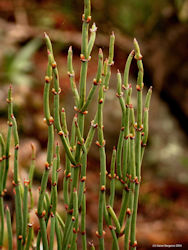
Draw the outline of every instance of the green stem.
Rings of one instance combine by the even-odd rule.
[[[74,96],[76,106],[80,105],[79,104],[79,96],[75,81],[75,74],[73,69],[72,60],[72,46],[70,46],[68,52],[67,62],[68,70],[68,76],[69,74],[71,88]]]
[[[32,152],[32,158],[31,165],[29,171],[29,185],[30,201],[30,209],[32,209],[34,205],[32,190],[33,177],[35,168],[36,154],[36,150],[34,144],[31,144]]]
[[[17,244],[17,250],[22,249],[22,245],[23,229],[23,219],[22,214],[21,201],[20,186],[18,178],[18,158],[19,140],[17,128],[17,125],[15,117],[14,118],[13,113],[11,117],[12,119],[13,126],[14,144],[15,148],[14,155],[14,177],[15,193],[16,191],[15,198],[16,216],[16,226]]]
[[[33,225],[32,224],[28,224],[28,235],[26,244],[25,249],[25,250],[29,250],[31,245],[32,239],[33,229]]]
[[[10,152],[9,154],[10,146],[11,137],[12,127],[12,120],[11,115],[13,114],[13,110],[12,95],[12,86],[10,85],[8,93],[7,104],[8,102],[8,131],[6,144],[5,157],[6,155],[5,164],[5,170],[3,180],[3,191],[6,187],[6,184],[7,176],[9,168],[9,162]]]
[[[8,240],[8,250],[12,250],[13,249],[13,245],[12,238],[13,240],[12,233],[12,229],[11,220],[10,211],[7,205],[6,210],[6,214],[7,226]]]
[[[137,181],[135,186],[134,205],[132,217],[131,226],[131,234],[130,241],[131,239],[130,245],[134,248],[132,249],[136,249],[137,242],[136,241],[136,221],[138,204],[139,190],[140,183],[141,177],[140,173],[141,167],[141,141],[142,121],[142,99],[143,79],[143,71],[142,56],[140,53],[138,42],[134,39],[135,54],[135,58],[137,61],[138,70],[137,87],[137,127],[136,134],[135,151],[135,155],[136,175]]]
[[[135,125],[134,114],[134,110],[131,104],[130,105],[130,115],[131,119],[130,138],[130,151],[129,149],[130,158],[129,156],[130,162],[130,173],[127,174],[130,174],[131,178],[129,186],[130,191],[129,192],[129,197],[128,206],[126,212],[127,215],[125,229],[124,234],[125,232],[124,244],[124,248],[125,250],[129,250],[129,235],[131,222],[132,218],[133,208],[134,197],[135,181],[135,141],[134,143],[135,138],[134,123]]]
[[[29,187],[28,189],[29,182],[30,181],[26,180],[24,182],[24,191],[23,206],[23,240],[22,244],[25,245],[26,239],[27,226],[28,220],[28,191]]]

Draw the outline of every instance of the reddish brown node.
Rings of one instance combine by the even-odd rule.
[[[88,111],[86,110],[84,111],[80,112],[84,115],[88,114]]]
[[[48,170],[50,169],[50,165],[47,161],[45,164],[45,169]]]
[[[59,136],[63,136],[64,135],[63,131],[59,131],[58,134]]]
[[[29,186],[30,181],[28,180],[24,180],[24,184],[25,186]]]
[[[102,185],[100,190],[102,191],[100,192],[104,192],[106,189],[105,185]]]
[[[135,184],[139,184],[139,181],[137,175],[134,179]]]
[[[70,178],[71,176],[71,172],[69,172],[66,176],[66,178]]]
[[[20,240],[22,240],[23,236],[21,235],[19,235],[18,238]]]
[[[121,131],[124,131],[125,127],[121,127]]]
[[[72,221],[75,221],[76,220],[74,216],[72,216]]]
[[[143,58],[143,57],[140,53],[139,55],[135,54],[134,59],[138,61],[138,60],[142,60]]]
[[[103,238],[106,233],[104,230],[103,231],[102,235],[99,235],[98,231],[96,231],[96,236],[99,238]]]
[[[19,145],[18,143],[15,147],[15,150],[18,150],[19,149]]]
[[[49,76],[45,76],[45,81],[46,83],[50,83],[50,79]]]
[[[50,115],[49,122],[51,124],[53,124],[54,120],[55,119],[51,116]]]
[[[128,208],[127,207],[126,214],[130,216],[131,214],[131,210],[132,209]]]
[[[141,146],[144,147],[148,146],[147,145],[146,143],[141,142]]]
[[[116,96],[119,98],[123,96],[123,92],[120,92],[120,94],[118,93],[116,93]]]
[[[137,241],[133,241],[135,242],[131,245],[130,243],[130,247],[134,247],[132,248],[137,247]]]
[[[69,77],[74,77],[75,76],[73,71],[72,73],[68,71],[67,73]]]
[[[12,127],[13,125],[14,124],[10,121],[8,121],[8,126]]]
[[[129,185],[125,185],[124,189],[125,189],[126,192],[129,192],[130,190],[128,186]]]
[[[52,68],[55,69],[57,66],[56,62],[53,62],[52,64]]]
[[[122,179],[120,179],[120,182],[123,184],[125,184],[125,181]]]
[[[13,187],[14,186],[15,187],[19,185],[19,183],[15,183],[14,179],[12,182]]]
[[[136,85],[136,89],[137,91],[141,91],[143,89],[139,86],[141,85]]]
[[[86,180],[86,176],[84,176],[81,178],[81,182],[85,182]]]
[[[91,121],[91,125],[93,128],[97,128],[98,126],[98,124],[96,122],[94,125],[94,121]]]
[[[99,104],[102,104],[103,103],[103,99],[102,98],[99,100]]]
[[[96,145],[101,148],[102,147],[106,146],[105,145],[105,141],[104,139],[102,145],[98,142],[100,141],[96,141]]]
[[[133,140],[135,138],[133,134],[129,134],[130,139]]]
[[[72,214],[73,213],[73,209],[71,209],[67,210],[68,215],[69,214]]]
[[[112,230],[116,230],[116,227],[112,225],[109,225],[109,229]]]

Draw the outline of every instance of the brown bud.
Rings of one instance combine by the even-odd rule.
[[[131,214],[131,210],[132,209],[128,208],[127,207],[126,214],[130,216]]]
[[[51,124],[53,124],[54,120],[55,119],[51,116],[50,115],[49,122]]]
[[[63,131],[59,131],[58,134],[59,136],[63,136],[64,135]]]
[[[50,80],[49,76],[45,76],[45,82],[48,83],[50,82]]]
[[[116,227],[112,225],[109,225],[109,229],[112,230],[116,230]]]
[[[99,104],[102,104],[103,103],[103,99],[102,98],[99,100]]]
[[[20,240],[22,240],[23,236],[21,235],[19,235],[18,238]]]
[[[73,215],[72,217],[72,221],[75,221],[75,217]]]
[[[101,191],[104,192],[106,189],[105,185],[102,185],[101,187]]]
[[[84,176],[81,178],[81,182],[85,182],[86,180],[86,176]]]
[[[46,170],[49,170],[50,166],[51,165],[47,162],[46,161],[45,166]]]
[[[53,62],[52,64],[52,68],[55,69],[57,66],[56,62]]]

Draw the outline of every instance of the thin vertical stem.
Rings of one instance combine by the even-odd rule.
[[[36,149],[34,145],[35,144],[31,144],[32,152],[32,156],[31,163],[29,171],[29,185],[30,201],[30,209],[32,209],[34,205],[32,190],[33,177],[35,168],[36,154]]]
[[[22,249],[23,228],[23,221],[21,203],[20,185],[18,177],[18,157],[19,143],[19,139],[18,135],[16,119],[12,113],[11,119],[12,118],[13,129],[14,141],[15,150],[14,151],[14,181],[13,183],[15,187],[15,193],[16,191],[15,198],[16,216],[16,226],[17,244],[17,250]]]
[[[10,152],[9,154],[10,146],[11,137],[12,127],[12,122],[11,115],[13,114],[13,110],[12,95],[12,86],[10,85],[8,93],[7,104],[8,102],[8,130],[6,143],[5,156],[6,156],[5,161],[5,170],[3,180],[3,189],[7,188],[6,187],[6,184],[7,176],[9,168],[9,162]]]
[[[25,250],[29,250],[31,245],[32,239],[33,230],[33,226],[30,222],[30,224],[28,224],[28,235],[26,244],[25,249]]]
[[[131,222],[133,210],[134,195],[135,183],[135,141],[134,143],[135,137],[135,131],[134,126],[135,122],[134,117],[134,110],[132,104],[130,104],[130,122],[131,120],[130,129],[130,136],[129,134],[130,140],[130,151],[129,149],[130,158],[129,156],[130,166],[129,173],[128,173],[130,177],[129,188],[129,195],[128,206],[126,210],[126,214],[127,214],[125,229],[124,234],[125,232],[124,244],[124,248],[125,250],[129,250],[129,235]]]
[[[130,240],[131,240],[130,244],[133,249],[136,249],[137,244],[136,237],[136,221],[138,204],[139,190],[141,178],[140,173],[141,165],[140,167],[141,159],[141,133],[143,128],[142,121],[142,98],[143,80],[143,72],[142,55],[141,55],[138,43],[136,39],[134,39],[135,54],[135,58],[137,61],[138,70],[137,87],[136,85],[137,93],[137,117],[136,132],[135,153],[136,176],[135,179],[136,179],[135,184],[134,206],[132,217],[131,226],[131,236]]]
[[[13,240],[12,233],[12,229],[11,220],[10,211],[7,205],[6,210],[6,214],[7,226],[8,240],[8,250],[12,250],[13,249],[13,245],[12,238]]]
[[[24,190],[23,205],[23,239],[22,244],[25,245],[26,239],[27,228],[28,218],[28,196],[29,184],[29,180],[25,180],[24,183]]]
[[[3,176],[5,169],[5,143],[2,134],[0,134],[0,144],[1,148],[0,159],[0,223],[1,221],[0,228],[0,247],[3,246],[4,234],[4,203],[3,198],[4,194],[3,189]]]

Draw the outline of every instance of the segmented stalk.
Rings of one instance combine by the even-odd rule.
[[[2,134],[0,134],[0,144],[1,148],[0,161],[0,222],[1,220],[0,229],[0,249],[2,245],[3,247],[4,233],[4,205],[3,198],[4,194],[3,189],[3,176],[5,168],[5,143]]]
[[[88,54],[90,57],[91,52],[93,48],[94,43],[95,41],[97,28],[95,23],[93,23],[92,27],[90,29],[90,34],[91,32],[90,38],[88,44]]]
[[[12,127],[12,122],[11,115],[13,114],[13,110],[12,95],[12,86],[10,85],[8,93],[7,104],[8,102],[8,130],[6,143],[5,156],[6,156],[5,163],[5,170],[3,180],[3,191],[6,187],[6,183],[7,177],[9,166],[9,162],[10,152],[9,154],[10,146],[11,137]]]
[[[63,182],[63,195],[65,204],[68,206],[69,202],[68,188],[70,181],[71,175],[72,175],[71,171],[71,167],[69,158],[66,155],[66,168],[64,177]],[[74,151],[75,139],[75,123],[74,119],[73,119],[71,131],[71,134],[70,145],[72,152]]]
[[[30,209],[32,209],[34,205],[32,190],[33,177],[35,168],[36,154],[36,149],[34,145],[35,144],[31,144],[32,152],[32,156],[31,163],[29,171],[29,185],[30,201]]]
[[[65,249],[66,250],[68,246],[69,241],[71,234],[72,229],[76,222],[78,217],[78,200],[77,191],[78,190],[74,189],[73,194],[73,212],[70,223],[68,224],[67,229],[65,224],[65,228],[66,230],[64,232],[62,245],[62,249]],[[74,241],[72,241],[72,244],[74,244]]]
[[[130,136],[129,134],[130,139],[130,143],[129,148],[130,146],[129,152],[130,156],[129,159],[130,169],[128,174],[130,175],[129,189],[129,193],[128,206],[126,210],[127,217],[126,218],[126,222],[125,229],[124,234],[125,232],[124,244],[124,248],[125,250],[129,250],[129,235],[131,222],[133,210],[134,195],[135,183],[135,142],[134,143],[135,137],[135,131],[134,126],[135,122],[134,115],[134,110],[132,104],[129,105],[130,109],[130,122],[131,120],[130,129]]]
[[[57,240],[57,246],[58,248],[56,249],[61,250],[62,248],[62,235],[60,230],[59,223],[57,216],[55,218],[55,229]]]
[[[12,227],[11,220],[10,211],[7,205],[6,210],[6,215],[7,227],[8,241],[8,250],[12,250],[13,249],[13,245],[12,238],[13,240],[12,233]]]
[[[96,78],[93,79],[93,83],[92,88],[91,88],[87,98],[87,100],[82,109],[81,110],[82,112],[86,111],[89,104],[90,104],[93,97],[96,89],[97,87],[101,82],[102,67],[103,65],[103,54],[102,49],[99,49],[98,60],[98,66]]]
[[[14,180],[13,184],[15,187],[15,199],[16,217],[16,226],[17,244],[17,250],[22,249],[23,228],[23,219],[22,215],[21,198],[20,189],[20,185],[18,177],[18,157],[19,143],[19,139],[18,135],[17,126],[16,120],[13,114],[11,115],[13,127],[14,145],[15,148],[14,153]]]
[[[123,154],[124,152],[123,159],[123,172],[124,180],[126,180],[128,171],[129,161],[129,145],[130,141],[129,136],[129,117],[130,109],[129,107],[130,103],[130,99],[132,91],[131,85],[129,85],[128,93],[126,103],[125,123],[124,138],[124,149]],[[119,217],[120,226],[122,227],[125,216],[125,214],[129,197],[129,190],[128,186],[126,182],[124,182],[124,187],[122,197],[122,202]],[[129,180],[128,181],[129,183]]]
[[[25,249],[25,250],[29,250],[31,245],[32,240],[33,228],[33,224],[29,223],[28,226],[28,235],[26,244]]]
[[[149,111],[150,101],[152,93],[152,87],[150,87],[147,93],[145,103],[144,109],[143,126],[143,136],[141,146],[142,146],[141,151],[141,164],[142,162],[144,153],[148,138],[148,121]]]
[[[68,70],[68,75],[70,79],[70,83],[74,98],[75,102],[75,105],[78,106],[79,104],[79,96],[75,81],[75,74],[73,69],[72,58],[72,46],[70,46],[68,52],[67,62]]]
[[[56,145],[56,154],[53,162],[52,177],[51,197],[51,214],[50,212],[51,218],[51,225],[50,238],[50,242],[49,249],[53,249],[54,240],[56,215],[57,199],[57,191],[58,175],[57,175],[59,167],[60,162],[59,147],[58,142]]]
[[[122,156],[123,140],[124,132],[125,126],[124,128],[125,120],[125,103],[123,98],[122,85],[121,75],[118,69],[117,78],[117,91],[116,96],[118,97],[120,104],[122,112],[122,117],[121,128],[118,142],[117,151],[117,155],[116,159],[117,163],[117,174],[120,180],[122,179],[122,169],[121,171],[122,163]]]
[[[61,90],[59,87],[59,78],[58,74],[57,65],[54,59],[51,42],[46,33],[45,35],[45,39],[48,51],[48,64],[50,64],[52,68],[52,74],[54,82],[54,89],[53,87],[52,92],[54,95],[54,120],[51,116],[51,123],[55,122],[54,123],[55,127],[57,130],[58,134],[60,137],[64,147],[66,154],[69,158],[71,162],[71,163],[75,165],[75,161],[73,156],[70,150],[69,144],[67,142],[65,135],[62,130],[60,121],[59,106],[59,95],[61,91]],[[44,106],[48,106],[47,105],[49,102],[49,100],[47,104],[47,102],[44,102]],[[47,121],[47,117],[45,117],[46,119]]]
[[[131,227],[131,236],[130,241],[131,239],[130,245],[134,248],[132,249],[136,249],[137,242],[136,239],[136,222],[138,203],[139,189],[141,177],[140,175],[141,163],[141,134],[143,126],[142,123],[142,99],[143,79],[143,72],[142,55],[141,55],[138,43],[136,39],[134,39],[135,54],[135,58],[137,61],[138,70],[137,87],[136,85],[137,93],[137,117],[136,132],[135,153],[135,157],[136,173],[137,181],[135,185],[135,186],[134,207],[132,216]]]
[[[102,78],[104,94],[102,95],[104,95],[103,99],[105,100],[106,91],[108,90],[109,86],[109,82],[111,74],[111,67],[114,63],[113,61],[114,53],[114,49],[115,37],[113,31],[111,37],[110,35],[109,53],[109,58],[104,61]],[[85,144],[86,146],[87,152],[89,151],[91,144],[92,143],[95,132],[95,128],[97,127],[98,111],[97,112],[94,119],[91,123],[91,126],[88,133]]]
[[[29,184],[29,180],[25,180],[24,183],[24,190],[23,205],[23,240],[22,244],[25,245],[26,239],[27,228],[28,218],[28,196]]]
[[[100,160],[100,184],[99,203],[98,222],[98,229],[97,233],[99,240],[99,248],[100,250],[104,249],[104,241],[103,222],[103,217],[105,201],[106,180],[106,161],[105,146],[105,142],[103,132],[103,105],[102,105],[104,100],[103,97],[103,87],[102,83],[99,90],[98,103],[98,140],[97,145],[99,146]]]
[[[45,33],[45,38],[48,50],[48,63],[46,75],[45,79],[44,94],[43,104],[44,106],[44,113],[45,117],[48,127],[48,135],[47,156],[47,160],[45,164],[45,169],[42,178],[39,196],[37,212],[40,224],[40,233],[42,237],[43,247],[44,249],[48,249],[48,245],[46,228],[46,224],[44,216],[45,216],[46,212],[43,208],[44,198],[47,185],[48,177],[50,168],[52,164],[53,155],[54,135],[54,130],[53,121],[54,121],[50,113],[49,100],[49,95],[50,83],[52,79],[51,58],[52,54],[51,52],[52,50],[51,43],[47,35]],[[40,234],[38,237],[39,238]]]

